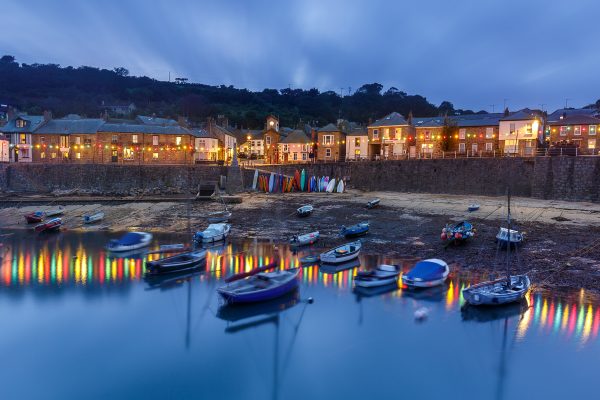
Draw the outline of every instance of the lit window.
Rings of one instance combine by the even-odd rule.
[[[588,139],[588,149],[590,149],[594,150],[596,147],[596,140],[595,138],[593,139]]]
[[[138,136],[139,135],[135,134],[133,135],[132,136],[132,143],[137,144],[138,142]]]
[[[24,128],[26,124],[24,120],[20,119],[17,119],[16,122],[16,127],[19,128]]]
[[[25,134],[20,134],[19,137],[19,143],[22,144],[26,144],[27,142],[27,135]]]
[[[76,159],[81,159],[81,154],[82,153],[78,152],[76,154]]]
[[[462,128],[464,129],[459,129],[459,139],[463,139],[464,140],[466,136],[466,129]]]
[[[76,136],[75,139],[75,144],[80,145],[81,143],[81,138],[80,136]]]
[[[384,128],[384,137],[382,138],[386,139],[389,139],[389,128]]]
[[[360,147],[360,138],[357,138],[354,140],[355,144],[354,142],[355,147]]]
[[[331,148],[327,148],[326,151],[325,156],[327,157],[331,157]]]
[[[516,130],[515,125],[515,123],[510,123],[510,125],[509,130],[512,135]]]
[[[493,138],[494,130],[492,127],[486,127],[486,133],[485,135],[486,139],[490,139]]]
[[[159,136],[157,135],[153,135],[152,138],[152,142],[153,146],[158,146],[159,144]]]
[[[118,140],[118,135],[112,135],[112,139],[111,139],[113,143],[116,143]]]
[[[589,135],[596,135],[597,130],[597,126],[595,125],[590,125],[589,128]]]
[[[134,153],[133,148],[128,147],[124,147],[123,154],[123,158],[126,160],[133,160],[134,158]]]
[[[374,129],[373,132],[373,138],[374,140],[379,138],[379,133],[378,129]]]
[[[532,133],[532,124],[527,124],[526,127],[526,132],[528,133]]]
[[[581,126],[574,126],[574,135],[581,135]]]
[[[40,154],[40,158],[43,159],[47,158],[46,157],[46,153],[45,152],[41,152]]]
[[[400,138],[401,140],[401,128],[395,128],[395,139],[399,140]]]
[[[324,135],[323,138],[323,145],[329,145],[334,143],[334,135]]]
[[[176,138],[176,142],[175,142],[177,146],[181,145],[182,140],[181,136],[177,136]]]
[[[425,140],[429,140],[430,138],[430,133],[431,132],[427,131],[425,133]]]
[[[356,149],[355,152],[355,156],[360,156],[361,152],[360,149]]]
[[[560,126],[560,136],[566,136],[567,134],[567,126]]]
[[[154,152],[152,156],[152,157],[154,160],[158,160],[159,156],[159,153],[158,152]]]
[[[493,143],[489,142],[485,144],[485,148],[487,152],[493,151]]]

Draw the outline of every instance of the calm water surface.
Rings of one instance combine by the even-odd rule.
[[[113,258],[101,248],[110,237],[105,233],[65,233],[39,238],[27,233],[17,233],[5,238],[0,273],[0,378],[2,399],[122,399],[145,398],[262,399],[458,398],[463,399],[572,398],[596,396],[598,385],[600,308],[581,293],[562,298],[530,293],[527,306],[483,311],[472,310],[462,311],[460,290],[476,280],[452,277],[444,288],[415,292],[396,287],[383,293],[353,293],[352,278],[358,267],[340,272],[311,267],[301,270],[299,292],[261,306],[222,308],[216,293],[223,276],[271,261],[277,253],[284,268],[296,267],[298,258],[285,247],[262,242],[233,243],[211,249],[205,266],[198,274],[165,281],[144,281],[144,258]],[[372,267],[382,262],[401,262],[408,270],[410,262],[363,255],[360,268]],[[424,306],[429,310],[429,318],[421,323],[415,322],[414,311]],[[181,242],[182,237],[157,236],[154,245]]]

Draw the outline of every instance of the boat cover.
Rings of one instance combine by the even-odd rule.
[[[136,244],[140,242],[141,242],[142,236],[141,234],[134,232],[129,232],[124,235],[119,239],[118,243],[121,245],[126,245],[124,246]]]
[[[411,279],[420,278],[424,280],[433,280],[442,278],[446,270],[445,265],[440,264],[436,262],[428,260],[424,260],[417,263],[412,270],[407,273],[406,276]]]

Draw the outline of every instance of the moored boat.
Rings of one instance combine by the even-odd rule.
[[[152,234],[144,232],[128,232],[118,239],[114,239],[110,241],[106,247],[107,250],[113,252],[128,252],[134,250],[140,249],[149,245],[152,239]]]
[[[449,267],[445,261],[438,259],[428,259],[417,262],[415,265],[410,271],[402,276],[402,282],[406,285],[410,287],[424,288],[441,285],[445,282],[449,274]]]
[[[313,244],[318,240],[320,235],[319,231],[314,231],[316,232],[313,232],[301,235],[297,235],[293,236],[290,240],[290,245],[295,246],[301,246],[306,245]]]
[[[52,219],[35,226],[34,230],[38,233],[47,232],[58,231],[62,225],[62,219],[60,218],[56,218]]]
[[[362,244],[359,240],[354,242],[347,243],[320,254],[320,260],[325,263],[330,263],[334,264],[343,263],[354,259],[358,257]]]
[[[104,217],[106,215],[102,212],[98,212],[93,214],[83,216],[83,220],[84,224],[90,224],[101,221]]]
[[[306,217],[310,215],[313,212],[314,208],[312,205],[305,205],[297,209],[297,216],[300,217]]]
[[[378,198],[377,198],[370,201],[366,204],[366,208],[369,209],[371,209],[379,205],[381,200]]]
[[[228,222],[232,215],[232,211],[222,211],[210,213],[207,217],[207,221],[210,223],[221,223]]]
[[[362,222],[348,227],[342,226],[340,230],[340,235],[349,238],[361,236],[367,234],[369,230],[369,222]]]
[[[41,211],[37,211],[35,212],[29,213],[25,215],[24,216],[28,224],[29,223],[41,223],[44,218],[44,213]]]
[[[146,270],[148,274],[166,274],[199,268],[201,266],[201,262],[206,259],[206,255],[207,251],[204,249],[200,249],[156,260],[146,262]]]
[[[474,305],[501,305],[520,301],[525,296],[531,285],[528,275],[511,275],[510,280],[503,278],[492,281],[484,282],[465,288],[462,292],[464,300],[469,304]]]
[[[479,210],[480,206],[478,203],[471,203],[468,207],[468,211],[471,212],[473,212]]]
[[[452,242],[460,242],[465,241],[473,237],[475,233],[475,231],[471,223],[467,221],[462,221],[455,224],[449,224],[445,226],[442,230],[441,237],[442,240],[448,242],[448,244]]]
[[[46,217],[50,217],[54,216],[61,215],[64,213],[64,208],[63,206],[59,206],[58,208],[48,210],[44,212],[44,213]]]
[[[219,223],[215,224],[210,224],[204,231],[200,232],[196,232],[193,237],[194,242],[199,243],[208,243],[220,241],[226,239],[230,233],[231,225],[224,223]]]
[[[391,265],[383,264],[372,270],[364,271],[359,271],[358,273],[354,278],[354,284],[357,286],[366,287],[385,286],[397,282],[401,269],[399,265]]]
[[[295,289],[298,285],[297,278],[300,269],[286,270],[270,272],[262,272],[227,284],[217,289],[220,296],[229,304],[240,303],[250,303],[270,300],[284,295]]]
[[[515,246],[521,245],[524,239],[524,235],[520,232],[516,230],[510,230],[510,237],[507,228],[501,227],[496,237],[496,241],[500,246],[504,247],[508,245]]]

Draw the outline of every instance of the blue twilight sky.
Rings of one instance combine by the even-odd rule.
[[[231,85],[252,89],[296,87],[341,91],[354,90],[364,83],[376,82],[425,96],[435,104],[448,99],[458,108],[500,110],[505,102],[512,109],[528,107],[553,109],[564,105],[567,97],[570,106],[582,106],[600,99],[600,0],[472,0],[420,0],[416,1],[352,0],[216,0],[1,0],[0,53],[14,55],[20,63],[55,63],[75,66],[86,65],[110,68],[123,65],[133,73],[167,81],[170,71],[172,77],[186,77],[193,82]]]

